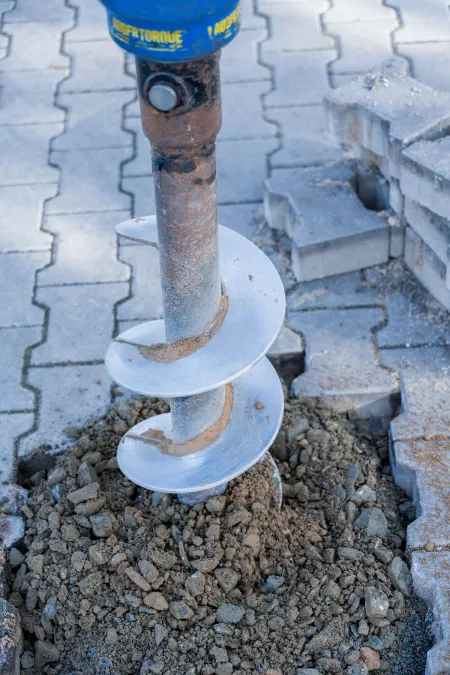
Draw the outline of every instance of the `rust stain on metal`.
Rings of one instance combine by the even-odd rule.
[[[222,295],[218,310],[212,322],[203,332],[198,335],[182,339],[172,343],[161,343],[148,346],[119,339],[114,340],[117,342],[130,345],[136,347],[141,355],[147,360],[151,360],[160,363],[168,364],[191,355],[204,346],[215,336],[221,327],[228,311],[228,296]]]
[[[225,385],[225,399],[222,411],[219,417],[213,424],[200,434],[188,441],[183,443],[176,443],[166,437],[162,431],[150,429],[140,435],[128,434],[128,437],[142,441],[147,444],[157,447],[163,454],[180,457],[188,455],[199,451],[211,444],[216,440],[229,424],[233,407],[233,389],[232,384]]]

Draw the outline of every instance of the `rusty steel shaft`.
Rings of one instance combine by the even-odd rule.
[[[186,64],[159,64],[136,60],[143,131],[151,142],[166,339],[170,344],[200,335],[211,326],[219,310],[221,298],[216,181],[216,163],[215,140],[221,126],[221,100],[220,95],[219,52],[203,59]],[[224,386],[215,390],[194,396],[171,399],[173,438],[178,444],[191,440],[211,426],[220,415],[224,404]],[[149,91],[162,83],[171,87],[177,96],[177,106],[170,112],[160,111],[149,103]]]

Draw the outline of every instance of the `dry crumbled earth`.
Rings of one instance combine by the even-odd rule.
[[[190,509],[172,497],[137,488],[118,471],[115,455],[121,436],[130,427],[148,416],[167,411],[167,404],[146,399],[120,400],[106,416],[78,431],[75,445],[47,471],[40,470],[24,481],[31,490],[25,507],[26,533],[23,550],[11,550],[12,588],[10,600],[20,611],[25,637],[21,672],[72,675],[108,674],[221,675],[316,675],[326,673],[423,675],[429,641],[424,629],[424,609],[411,598],[411,578],[403,552],[407,522],[414,517],[412,504],[393,484],[387,459],[387,438],[373,438],[349,420],[306,400],[288,400],[283,428],[274,447],[284,485],[284,506],[279,511],[274,502],[275,489],[270,461],[264,461],[230,484],[227,494]]]

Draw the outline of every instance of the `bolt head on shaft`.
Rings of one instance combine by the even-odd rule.
[[[173,87],[164,83],[153,84],[148,93],[148,98],[151,105],[158,110],[162,112],[169,112],[177,106],[178,98],[177,93]]]

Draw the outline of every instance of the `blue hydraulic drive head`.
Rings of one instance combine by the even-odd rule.
[[[239,31],[241,9],[240,0],[101,0],[107,9],[109,30],[112,37],[118,45],[142,59],[152,61],[172,63],[187,62],[205,57],[219,50],[231,41]]]

